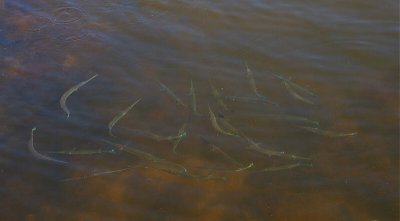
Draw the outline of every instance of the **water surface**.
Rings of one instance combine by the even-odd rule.
[[[397,1],[265,1],[258,0],[234,1],[153,0],[149,1],[106,0],[95,1],[6,0],[0,2],[0,214],[0,220],[274,220],[399,220],[398,167],[399,163],[398,90],[399,58]],[[144,164],[144,159],[116,149],[104,139],[128,145],[181,165],[200,176],[212,175],[227,178],[223,180],[204,179],[168,173],[165,165],[138,167],[127,171],[66,182],[59,181]],[[222,134],[212,127],[208,106],[214,111],[219,121],[227,120],[244,135],[265,148],[311,158],[307,161],[265,155],[247,148],[249,144],[243,136],[235,137]],[[295,115],[318,121],[323,130],[358,133],[354,136],[330,137],[315,134],[301,128],[304,124],[271,119],[270,114]],[[258,93],[279,104],[223,100],[229,110],[222,108],[213,96],[209,80],[222,96],[257,97],[246,74],[246,64],[253,73]],[[317,96],[309,98],[316,104],[311,105],[294,98],[274,74],[279,74],[314,92]],[[70,96],[66,102],[72,115],[67,119],[58,101],[65,91],[95,74],[99,75]],[[86,156],[59,156],[45,151],[115,149],[117,153]],[[187,133],[173,154],[171,142],[151,140],[149,133],[174,137],[185,123]],[[38,159],[28,150],[32,127],[36,127],[34,142],[37,152],[69,163],[64,165]],[[107,125],[113,117],[139,98],[143,99],[113,127],[114,137],[109,136]],[[245,171],[232,172],[237,166],[205,142],[203,138],[219,147],[237,161],[247,165],[252,162],[255,166]],[[187,107],[180,106],[164,91],[160,90],[159,81],[168,86]],[[256,172],[262,169],[286,166],[297,163],[311,165],[276,171]],[[196,92],[198,115],[191,108],[192,98],[189,94],[191,80]]]

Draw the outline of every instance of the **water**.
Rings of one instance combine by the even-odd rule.
[[[0,220],[262,220],[399,220],[398,183],[399,148],[398,107],[398,1],[263,1],[259,0],[235,1],[152,0],[148,1],[105,0],[101,1],[0,1],[0,133]],[[172,164],[158,163],[147,168],[139,167],[121,172],[66,182],[59,181],[142,165],[144,160],[123,151],[87,156],[61,156],[45,152],[61,150],[109,150],[114,148],[103,139],[128,145],[185,167],[192,173],[204,178],[208,175],[226,177],[225,181],[182,176],[165,172],[178,169]],[[208,104],[220,121],[227,120],[243,134],[266,148],[311,158],[312,165],[276,171],[256,172],[262,169],[310,162],[265,155],[247,148],[250,144],[244,139],[221,134],[210,125]],[[253,72],[258,92],[280,105],[224,101],[230,110],[223,109],[214,98],[209,83],[210,79],[222,96],[256,97],[247,77],[245,62]],[[267,114],[289,114],[319,121],[321,129],[344,132],[357,132],[356,136],[330,137],[314,134],[299,127],[305,124],[268,118]],[[302,95],[316,103],[311,105],[295,99],[273,74],[279,74],[316,93],[316,97]],[[59,99],[65,91],[96,74],[100,75],[71,95],[66,102],[72,115],[67,119],[59,104]],[[32,127],[37,127],[34,136],[34,146],[38,152],[59,160],[68,161],[67,165],[36,159],[27,147]],[[151,139],[151,133],[161,136],[176,136],[184,123],[187,133],[173,155],[171,142]],[[115,115],[139,98],[143,99],[116,124],[113,130],[116,137],[109,137],[107,125]],[[253,162],[255,167],[239,172],[231,172],[239,167],[210,145],[218,146],[233,159],[245,165]],[[189,93],[191,79],[194,84],[200,116],[193,115]],[[165,91],[161,91],[158,80],[168,86],[188,107],[179,106]]]

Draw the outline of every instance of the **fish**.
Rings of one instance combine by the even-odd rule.
[[[83,86],[98,76],[98,74],[96,74],[90,78],[86,80],[81,82],[67,90],[61,97],[59,102],[61,107],[63,110],[67,115],[67,119],[69,118],[70,114],[70,112],[67,106],[66,107],[66,102],[69,96],[76,91],[81,87]]]
[[[184,170],[186,170],[182,165],[172,162],[154,155],[137,149],[136,148],[120,144],[111,142],[106,140],[102,140],[105,142],[109,144],[114,146],[120,150],[136,156],[146,161],[149,161],[150,163],[151,164],[146,164],[150,167],[157,165],[173,165],[177,167],[184,168]]]
[[[159,141],[172,141],[176,140],[181,139],[187,136],[187,134],[184,130],[184,132],[178,135],[174,136],[164,136],[151,133],[150,136],[156,140]]]
[[[311,158],[299,156],[291,154],[285,153],[287,152],[273,150],[265,148],[260,146],[260,144],[247,137],[244,138],[249,142],[247,143],[251,144],[246,148],[254,150],[260,153],[265,154],[271,157],[272,156],[280,157],[284,158],[288,158],[294,160],[311,160]]]
[[[164,170],[164,171],[172,173],[181,174],[187,173],[187,169],[183,166],[181,165],[167,160],[156,156],[152,154],[139,150],[135,148],[120,144],[109,142],[111,141],[103,140],[106,142],[112,145],[113,145],[121,150],[134,155],[142,159],[151,162],[147,164],[146,163],[146,167],[152,167]]]
[[[292,164],[290,164],[281,166],[271,167],[265,168],[261,170],[255,171],[253,172],[272,172],[284,170],[295,168],[302,166],[305,166],[312,167],[312,164],[296,163]]]
[[[317,96],[316,94],[308,89],[305,88],[293,82],[290,78],[286,78],[282,76],[277,74],[273,74],[275,77],[290,84],[290,86],[296,90],[306,93],[312,96]]]
[[[254,166],[254,164],[252,161],[251,163],[247,165],[243,165],[243,164],[237,161],[230,156],[220,148],[219,147],[212,144],[212,151],[217,152],[223,155],[224,157],[237,166],[239,167],[233,171],[238,172],[245,170],[246,170]]]
[[[302,123],[314,125],[318,127],[320,126],[319,122],[314,120],[309,119],[304,117],[292,115],[282,114],[268,114],[266,116],[275,120],[282,120],[292,122]]]
[[[211,109],[212,108],[208,105],[210,117],[211,122],[214,129],[223,134],[231,136],[238,136],[234,134],[226,131],[222,129],[218,123],[217,119],[215,115]]]
[[[265,96],[259,93],[257,88],[256,85],[256,84],[253,72],[251,70],[248,66],[247,62],[245,62],[246,70],[246,75],[250,84],[250,85],[252,88],[252,89],[256,96],[264,98]]]
[[[223,156],[233,164],[237,166],[239,167],[233,171],[237,172],[242,171],[250,168],[254,166],[254,163],[252,162],[248,165],[244,165],[233,158],[219,147],[213,144],[204,137],[202,136],[200,136],[201,140],[211,147],[211,151],[216,152],[214,153],[219,153]]]
[[[330,131],[321,129],[317,127],[298,127],[311,132],[317,134],[330,137],[340,137],[349,136],[353,136],[358,134],[357,132],[343,133],[344,132]]]
[[[179,137],[181,138],[176,139],[173,143],[173,148],[172,150],[174,154],[178,154],[177,153],[176,151],[177,147],[183,138],[184,136]],[[178,137],[179,136],[184,134],[186,137],[185,127],[186,129],[186,124],[185,124],[179,129],[178,133]]]
[[[57,163],[65,164],[69,164],[67,162],[59,160],[43,155],[36,151],[35,147],[34,146],[34,140],[33,135],[34,137],[34,132],[38,129],[35,127],[33,127],[31,131],[31,135],[30,139],[28,143],[28,148],[31,153],[38,159],[45,160]]]
[[[297,93],[289,83],[285,81],[282,82],[282,83],[292,96],[293,97],[296,99],[308,104],[312,105],[316,104],[314,102],[304,97]]]
[[[190,178],[200,179],[215,180],[223,180],[227,179],[224,177],[213,175],[196,175],[191,173],[184,167],[182,165],[173,163],[173,164],[162,162],[164,163],[153,163],[148,165],[148,167],[158,169],[173,175],[178,176]]]
[[[179,164],[168,162],[170,161],[163,161],[161,162],[155,162],[148,165],[148,167],[159,169],[166,172],[174,175],[183,176],[187,176],[188,174],[188,170],[183,166]]]
[[[178,176],[190,178],[208,180],[226,180],[226,177],[215,175],[211,175],[213,174],[206,175],[194,174],[183,167],[182,168],[176,167],[161,167],[157,168],[165,172]]]
[[[165,160],[154,155],[140,150],[133,147],[128,146],[116,143],[111,142],[106,140],[102,140],[105,142],[111,145],[112,145],[120,150],[136,156],[144,160],[152,162],[160,162],[165,161]]]
[[[225,103],[223,101],[219,92],[214,85],[211,80],[208,80],[211,88],[211,92],[213,96],[216,100],[219,106],[223,108],[224,110],[229,111],[229,109]]]
[[[123,127],[122,129],[128,131],[128,132],[132,132],[136,134],[140,134],[140,135],[150,139],[153,139],[160,142],[161,141],[173,141],[177,139],[182,138],[188,135],[187,134],[186,132],[185,132],[181,134],[177,135],[166,136],[153,133],[152,132],[139,130]]]
[[[123,172],[128,170],[144,166],[142,164],[138,164],[140,165],[126,167],[126,168],[115,170],[111,170],[99,172],[97,172],[86,175],[80,177],[76,177],[68,178],[60,180],[60,182],[64,182],[77,181],[99,176],[106,175]]]
[[[278,106],[278,103],[271,101],[265,97],[251,97],[233,96],[224,96],[223,98],[227,100],[229,100],[234,102],[238,102],[255,103],[268,103],[273,105]]]
[[[196,97],[195,90],[192,79],[191,82],[191,83],[189,95],[190,96],[192,97],[192,106],[191,104],[193,112],[196,116],[200,116],[199,112],[198,114],[197,105],[197,101]]]
[[[224,176],[220,176],[211,174],[207,175],[196,175],[190,174],[190,177],[197,179],[208,180],[219,180],[226,181],[226,177]]]
[[[219,147],[213,144],[209,144],[211,147],[211,151],[218,153],[220,153],[222,155],[232,163],[236,165],[237,166],[242,167],[243,165],[243,164],[234,159]]]
[[[173,91],[160,81],[157,82],[161,85],[160,86],[162,91],[164,91],[174,99],[176,103],[177,103],[184,107],[187,107],[187,105],[182,102],[182,101]]]
[[[252,161],[250,164],[246,166],[245,164],[244,166],[239,168],[234,171],[238,172],[243,171],[249,169],[255,165]]]
[[[138,100],[133,103],[128,107],[120,112],[109,122],[108,127],[109,132],[110,136],[114,136],[115,137],[113,133],[112,134],[112,129],[114,125],[132,109],[142,98],[139,98]]]
[[[111,154],[115,154],[117,152],[113,149],[109,150],[97,149],[98,150],[92,149],[81,149],[75,150],[77,149],[71,149],[73,150],[68,150],[50,151],[46,151],[46,153],[64,155],[91,155],[107,153]]]
[[[240,136],[243,134],[231,124],[224,118],[219,118],[218,117],[219,121],[223,127],[227,129],[233,134],[236,136]]]
[[[273,73],[274,76],[282,81],[282,83],[291,95],[296,99],[308,104],[312,105],[316,104],[314,102],[304,97],[297,92],[300,92],[305,93],[311,96],[315,96],[317,95],[313,92],[293,82],[290,78],[286,78],[280,75],[274,74]]]

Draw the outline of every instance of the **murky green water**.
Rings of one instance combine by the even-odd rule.
[[[399,163],[398,90],[399,85],[398,2],[390,0],[378,1],[232,1],[154,0],[150,1],[106,0],[98,1],[2,0],[0,9],[0,220],[116,220],[297,220],[349,220],[382,221],[399,219],[398,167]],[[60,99],[67,90],[95,74],[99,75],[70,95],[66,102],[70,115],[68,119],[60,106]],[[141,97],[139,102],[116,123],[110,137],[108,123],[119,113]],[[61,155],[49,152],[60,151],[108,151],[108,153],[85,155]],[[182,105],[160,86],[160,82],[165,85],[182,101]],[[358,133],[350,136],[334,136],[331,132]],[[118,148],[107,142],[119,143],[136,149]],[[31,130],[35,127],[33,143],[35,152],[30,148]],[[192,80],[195,93],[197,110],[193,109]],[[313,92],[315,96],[295,87],[294,83]],[[134,155],[135,149],[152,155]],[[67,164],[42,159],[43,155]],[[210,83],[214,86],[220,97],[216,98]],[[290,80],[282,81],[273,74],[280,75]],[[214,126],[210,111],[215,115]],[[173,144],[178,143],[174,154]]]

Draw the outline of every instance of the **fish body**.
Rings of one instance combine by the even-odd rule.
[[[224,110],[229,111],[229,109],[225,103],[223,101],[219,92],[210,79],[209,82],[211,88],[211,92],[213,96],[216,100],[219,106],[223,108]]]
[[[243,171],[249,169],[254,166],[254,164],[252,161],[250,164],[246,166],[246,165],[243,166],[235,170],[237,172]]]
[[[97,172],[90,174],[79,177],[65,178],[67,179],[60,180],[60,182],[66,182],[82,180],[87,179],[92,177],[96,177],[106,175],[123,172],[128,170],[136,168],[141,167],[144,165],[140,164],[136,166],[131,166],[121,169],[115,170],[111,170],[99,172]]]
[[[192,79],[191,82],[191,83],[189,95],[190,96],[192,97],[192,106],[191,104],[193,112],[196,116],[200,116],[199,112],[198,114],[197,105],[197,100],[195,90]]]
[[[260,144],[255,142],[249,138],[246,137],[246,139],[249,143],[250,145],[246,148],[252,149],[260,153],[267,154],[265,155],[272,156],[276,156],[281,157],[285,155],[285,152],[277,151],[269,149],[264,148],[260,146]]]
[[[226,177],[219,176],[215,175],[201,175],[193,174],[186,170],[187,171],[177,168],[179,169],[169,168],[158,168],[168,173],[178,176],[190,178],[206,180],[226,180]]]
[[[219,122],[220,122],[222,126],[230,131],[230,133],[234,134],[236,136],[241,136],[241,132],[237,129],[224,118],[219,118]]]
[[[293,97],[298,100],[311,105],[314,105],[314,102],[306,98],[298,93],[299,92],[305,93],[312,96],[316,96],[317,95],[313,92],[293,82],[290,78],[286,78],[280,75],[274,74],[273,73],[274,76],[282,81],[282,83],[291,95]]]
[[[178,154],[177,153],[176,151],[177,147],[182,140],[185,135],[186,137],[186,130],[185,132],[186,124],[185,124],[179,129],[178,134],[178,136],[181,136],[173,142],[173,148],[172,150],[174,154]]]
[[[116,123],[130,111],[141,99],[141,98],[139,99],[133,103],[128,107],[120,112],[110,121],[108,125],[109,133],[112,136],[114,136],[113,132],[112,134],[112,129]]]
[[[265,96],[260,94],[257,89],[255,80],[254,75],[250,68],[248,66],[247,62],[245,62],[246,70],[246,75],[250,84],[250,85],[252,88],[252,89],[256,96],[260,97],[265,98]]]
[[[167,161],[162,161],[164,162],[157,162],[149,164],[149,168],[150,167],[162,170],[171,174],[181,176],[187,176],[188,174],[188,170],[183,166],[179,164]]]
[[[74,150],[69,150],[51,151],[46,151],[46,153],[54,154],[65,155],[90,155],[101,154],[105,153],[114,154],[116,153],[114,149],[110,150],[104,150],[100,149],[96,150],[86,149],[77,150],[73,149]]]
[[[302,123],[314,125],[318,127],[320,125],[318,121],[312,120],[304,117],[292,115],[282,114],[269,114],[265,116],[276,120],[280,120],[292,122]]]
[[[314,102],[304,97],[297,93],[293,87],[292,88],[291,84],[285,81],[282,82],[282,83],[292,96],[296,99],[308,104],[312,105],[316,104]]]
[[[260,146],[260,144],[255,142],[251,139],[247,137],[244,138],[249,142],[250,145],[246,148],[254,150],[260,153],[265,154],[271,157],[272,156],[287,158],[295,160],[311,160],[311,158],[299,156],[287,153],[282,151],[278,151],[265,148]]]
[[[323,130],[317,127],[299,127],[301,128],[314,133],[317,134],[330,137],[339,137],[352,136],[357,135],[357,132],[346,133],[333,131]]]
[[[238,102],[255,103],[267,103],[272,104],[276,106],[278,106],[279,105],[275,102],[271,101],[264,96],[265,97],[251,97],[233,96],[224,96],[224,99],[229,100],[234,102]]]
[[[166,136],[153,133],[152,132],[139,130],[127,128],[123,128],[124,130],[135,133],[136,134],[140,134],[140,135],[150,139],[153,139],[160,142],[161,141],[173,141],[180,138],[187,136],[187,133],[185,132],[181,134],[172,136]]]
[[[111,142],[107,140],[102,140],[105,142],[117,148],[121,151],[122,151],[135,155],[140,158],[147,161],[156,162],[163,161],[164,159],[157,157],[151,154],[140,150],[132,147],[116,143]]]
[[[310,166],[308,167],[312,166],[312,164],[297,163],[291,164],[280,166],[266,168],[255,172],[273,172],[277,171],[286,170],[299,167],[302,166]]]
[[[211,122],[214,129],[223,134],[231,136],[238,136],[234,134],[229,132],[222,129],[218,123],[217,119],[213,111],[212,111],[210,106],[208,105],[210,117]]]
[[[97,74],[87,80],[83,81],[72,87],[65,92],[60,99],[60,105],[63,110],[67,115],[67,119],[69,118],[70,114],[70,112],[66,104],[66,102],[68,98],[72,93],[76,92],[79,88],[83,86],[98,76]]]
[[[184,137],[188,135],[187,134],[184,130],[184,132],[178,135],[174,136],[164,136],[155,134],[151,134],[151,137],[158,141],[172,141],[184,138]]]
[[[214,152],[219,153],[227,159],[232,163],[239,167],[243,167],[243,164],[234,159],[219,147],[213,144],[210,144],[211,148],[213,149],[210,149]]]
[[[180,174],[184,174],[188,172],[187,171],[186,168],[179,164],[160,158],[152,154],[139,150],[135,148],[119,144],[113,143],[108,141],[104,141],[106,142],[112,145],[113,145],[121,150],[134,155],[142,159],[151,162],[145,167],[152,167],[163,170],[170,173]]]
[[[287,84],[291,84],[289,85],[296,90],[306,93],[312,96],[317,96],[316,94],[308,89],[305,88],[296,83],[295,83],[290,79],[292,78],[286,78],[282,76],[277,74],[273,74],[275,77],[283,81],[289,83]]]
[[[164,91],[173,98],[176,102],[177,103],[184,107],[188,106],[187,105],[183,103],[181,99],[169,88],[164,84],[162,82],[158,81],[158,82],[160,85],[162,91]]]
[[[49,161],[63,164],[67,164],[67,162],[55,159],[44,155],[37,152],[35,148],[34,147],[34,141],[33,137],[34,135],[34,131],[36,131],[36,127],[33,127],[31,131],[31,135],[30,139],[28,143],[28,148],[33,155],[38,159],[45,160]]]

